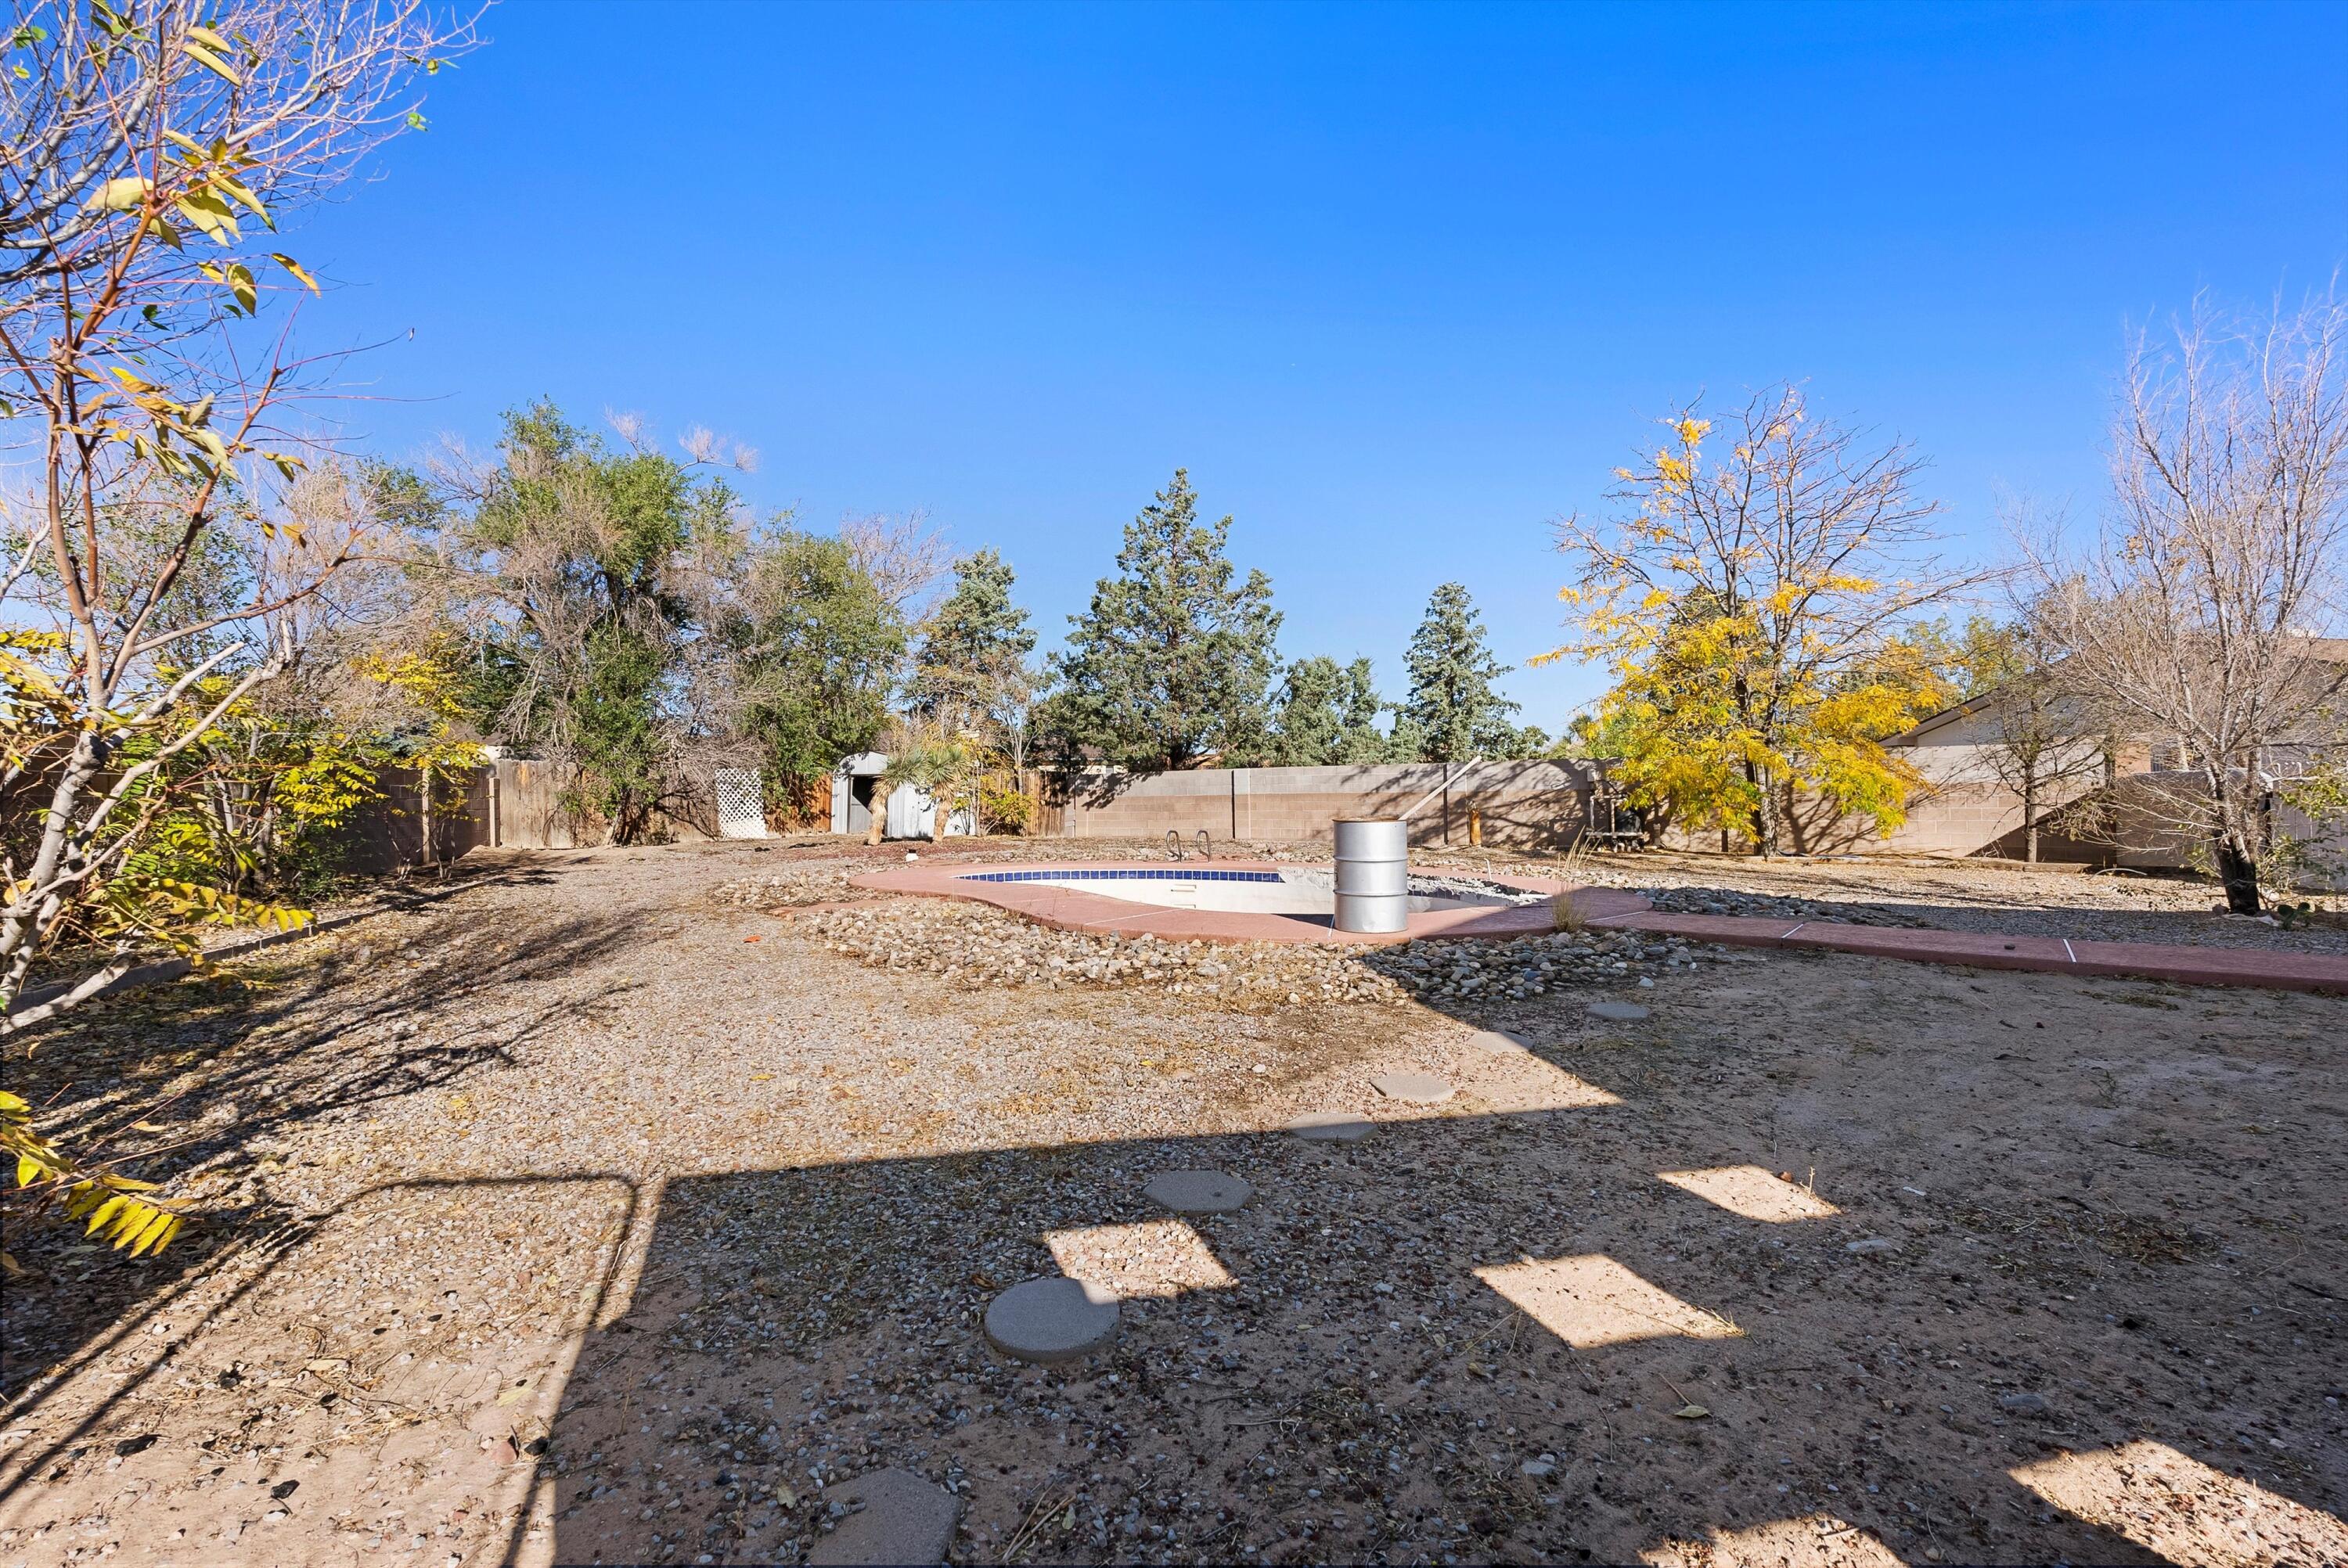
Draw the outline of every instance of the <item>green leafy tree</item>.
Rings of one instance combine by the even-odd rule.
[[[1276,703],[1267,759],[1272,765],[1297,766],[1374,763],[1389,759],[1389,738],[1376,724],[1389,706],[1375,690],[1370,661],[1363,657],[1343,667],[1328,656],[1315,656],[1291,663]]]
[[[1435,590],[1405,658],[1411,688],[1400,712],[1417,736],[1420,755],[1428,761],[1461,761],[1478,756],[1511,755],[1518,750],[1518,733],[1509,720],[1520,705],[1498,694],[1491,682],[1509,671],[1490,653],[1480,619],[1463,584],[1445,583]]]
[[[1170,485],[1128,526],[1115,577],[1099,579],[1087,610],[1072,618],[1068,646],[1051,661],[1060,686],[1049,703],[1048,728],[1065,751],[1096,748],[1104,760],[1132,768],[1179,767],[1216,752],[1251,755],[1264,744],[1281,615],[1272,608],[1270,579],[1257,569],[1234,587],[1235,569],[1226,552],[1231,517],[1209,526],[1197,522],[1196,497],[1184,469],[1177,469]]]
[[[603,819],[612,842],[628,843],[642,835],[664,790],[667,764],[679,733],[675,677],[694,613],[680,574],[694,546],[729,537],[734,497],[725,485],[661,454],[632,445],[614,447],[572,424],[550,403],[509,414],[499,464],[479,480],[477,501],[453,529],[454,557],[488,604],[499,679],[487,684],[505,693],[503,711],[485,717],[490,732],[577,764],[576,804]]]
[[[733,687],[738,705],[731,724],[756,744],[771,785],[795,799],[797,791],[829,775],[842,757],[873,748],[889,723],[888,702],[903,664],[910,632],[901,612],[844,540],[784,528],[747,548],[737,560],[738,596],[722,622],[721,636],[733,661]]]

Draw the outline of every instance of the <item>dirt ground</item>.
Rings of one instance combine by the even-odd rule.
[[[819,882],[859,857],[823,845],[517,856],[366,922],[73,1015],[7,1071],[81,1146],[135,1151],[206,1214],[160,1263],[129,1263],[55,1228],[12,1230],[0,1402],[0,1563],[794,1562],[829,1527],[842,1481],[883,1465],[912,1471],[962,1499],[953,1560],[2343,1563],[2348,1556],[2343,1083],[2348,999],[1990,972],[1805,953],[1737,954],[1475,1008],[1360,1003],[1241,1006],[1156,989],[1004,988],[870,967],[802,937],[808,917],[713,896],[749,874],[793,866]],[[979,1317],[1002,1286],[1061,1271],[1117,1290],[1124,1326],[1108,1351],[1059,1368],[1020,1366],[988,1348]],[[1257,1194],[1237,1214],[1177,1221],[1142,1196],[1151,1173],[1200,1166],[1240,1173]],[[1307,1143],[1279,1129],[1300,1112],[1365,1112],[1378,1126],[1359,1143]],[[1397,1069],[1435,1072],[1459,1091],[1439,1106],[1383,1100],[1369,1080]],[[1643,1023],[1594,1024],[1586,1004],[1608,996],[1650,1006]]]

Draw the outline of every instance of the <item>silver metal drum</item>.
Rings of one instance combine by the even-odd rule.
[[[1401,820],[1339,819],[1333,824],[1334,843],[1334,924],[1337,930],[1358,933],[1398,933],[1407,929],[1407,822]]]

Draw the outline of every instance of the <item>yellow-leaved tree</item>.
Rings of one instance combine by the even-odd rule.
[[[1793,811],[1806,798],[1867,819],[1887,835],[1901,823],[1920,777],[1881,743],[1954,699],[1920,613],[1980,582],[1986,574],[1948,569],[1934,557],[1936,504],[1917,492],[1922,461],[1906,442],[1868,446],[1857,432],[1809,416],[1799,390],[1789,384],[1752,395],[1720,431],[1691,404],[1663,422],[1670,438],[1635,465],[1616,470],[1615,515],[1595,523],[1575,513],[1557,523],[1560,548],[1578,563],[1579,578],[1560,596],[1575,610],[1575,640],[1534,662],[1577,656],[1605,661],[1614,681],[1589,733],[1605,736],[1627,796],[1684,826],[1714,826],[1743,835],[1764,856],[1786,848]]]
[[[303,650],[302,619],[358,555],[366,528],[307,529],[291,498],[311,465],[292,412],[330,363],[294,352],[290,316],[321,284],[276,232],[281,222],[357,172],[386,138],[421,124],[415,87],[469,41],[469,24],[438,15],[422,0],[26,0],[0,43],[0,441],[23,456],[0,503],[8,538],[0,553],[0,1040],[94,997],[134,965],[156,934],[205,920],[300,921],[302,914],[172,874],[169,847],[190,781],[212,776],[191,762],[249,702],[292,670]],[[172,1211],[98,1155],[68,1153],[38,1132],[22,1096],[0,1096],[0,1148],[15,1168],[9,1203],[54,1204],[123,1246],[153,1248],[170,1238]],[[26,996],[46,966],[62,972],[46,995]]]

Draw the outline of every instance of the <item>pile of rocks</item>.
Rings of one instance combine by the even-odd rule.
[[[776,872],[732,879],[711,888],[708,897],[718,904],[754,908],[790,907],[841,900],[862,896],[848,883],[850,876],[875,869],[871,863],[836,862],[827,865],[803,866]]]
[[[1892,927],[1930,928],[1930,921],[1867,903],[1759,894],[1706,886],[1667,886],[1631,878],[1622,882],[1644,895],[1656,909],[1673,913],[1829,921],[1844,924]]]
[[[1037,925],[993,907],[953,901],[904,899],[860,907],[818,912],[801,928],[809,938],[879,968],[935,974],[962,984],[1164,989],[1174,994],[1237,1002],[1353,1001],[1391,1003],[1405,999],[1405,991],[1345,949],[1311,945],[1188,943],[1065,931]]]
[[[1412,943],[1369,952],[1361,962],[1388,978],[1413,998],[1443,1000],[1514,1000],[1575,985],[1617,985],[1647,978],[1657,968],[1692,968],[1721,949],[1628,931],[1594,930],[1577,934],[1563,932],[1502,941],[1466,939]]]
[[[1707,951],[1677,938],[1656,938],[1632,932],[1558,933],[1501,941],[1466,939],[1417,942],[1369,949],[1310,944],[1171,942],[1148,936],[1129,938],[1056,930],[987,907],[955,902],[906,899],[815,913],[800,928],[808,938],[873,967],[940,975],[960,984],[1163,989],[1174,994],[1246,1004],[1350,1001],[1391,1004],[1415,999],[1443,1001],[1519,999],[1564,987],[1634,981],[1660,969],[1695,966]]]

